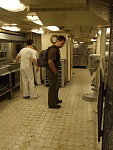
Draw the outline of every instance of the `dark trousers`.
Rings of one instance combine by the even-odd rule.
[[[51,69],[47,69],[46,73],[47,71],[47,75],[49,82],[48,97],[48,106],[53,106],[57,104],[55,103],[59,100],[58,96],[59,86],[59,72],[58,70],[56,75],[55,76],[52,70]]]

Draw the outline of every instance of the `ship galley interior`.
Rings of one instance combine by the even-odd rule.
[[[113,0],[62,0],[58,1],[46,0],[0,0],[0,150],[113,150]],[[16,63],[16,57],[23,48],[26,47],[26,42],[28,39],[32,39],[36,52],[40,55],[41,51],[46,49],[50,46],[55,44],[58,36],[63,35],[66,39],[64,46],[60,50],[59,82],[59,97],[62,101],[61,108],[57,109],[48,108],[48,95],[49,83],[46,67],[39,67],[38,75],[36,76],[34,71],[34,87],[35,91],[38,96],[37,99],[24,98],[22,94],[23,89],[21,71],[20,73],[21,59]]]

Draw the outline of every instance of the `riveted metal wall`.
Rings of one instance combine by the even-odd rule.
[[[109,57],[108,73],[107,85],[106,94],[105,102],[104,113],[103,129],[102,145],[102,150],[113,150],[113,6],[111,6],[110,16],[111,20],[111,25],[110,38],[110,42]]]

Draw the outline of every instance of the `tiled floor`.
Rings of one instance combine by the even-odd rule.
[[[82,96],[87,93],[91,93],[91,78],[88,69],[78,69],[74,68],[73,71],[73,76],[72,81],[65,86],[65,88],[60,88],[59,96],[63,101],[62,106],[59,110],[53,109],[49,109],[47,105],[47,95],[48,87],[44,87],[43,84],[39,86],[36,86],[36,90],[39,97],[37,100],[29,100],[23,99],[19,91],[15,93],[13,99],[11,100],[6,99],[6,100],[0,102],[0,150],[101,150],[101,144],[97,142],[97,114],[93,111],[96,107],[96,102],[93,102],[82,100]]]

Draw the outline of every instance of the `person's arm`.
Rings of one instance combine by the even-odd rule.
[[[18,54],[16,57],[16,62],[20,60],[20,56]]]
[[[39,71],[39,67],[37,61],[37,59],[36,58],[32,58],[32,60],[34,64],[36,67],[36,71],[38,72]]]
[[[50,67],[54,73],[55,75],[57,72],[57,70],[54,64],[54,60],[50,59],[49,58],[48,63]]]

